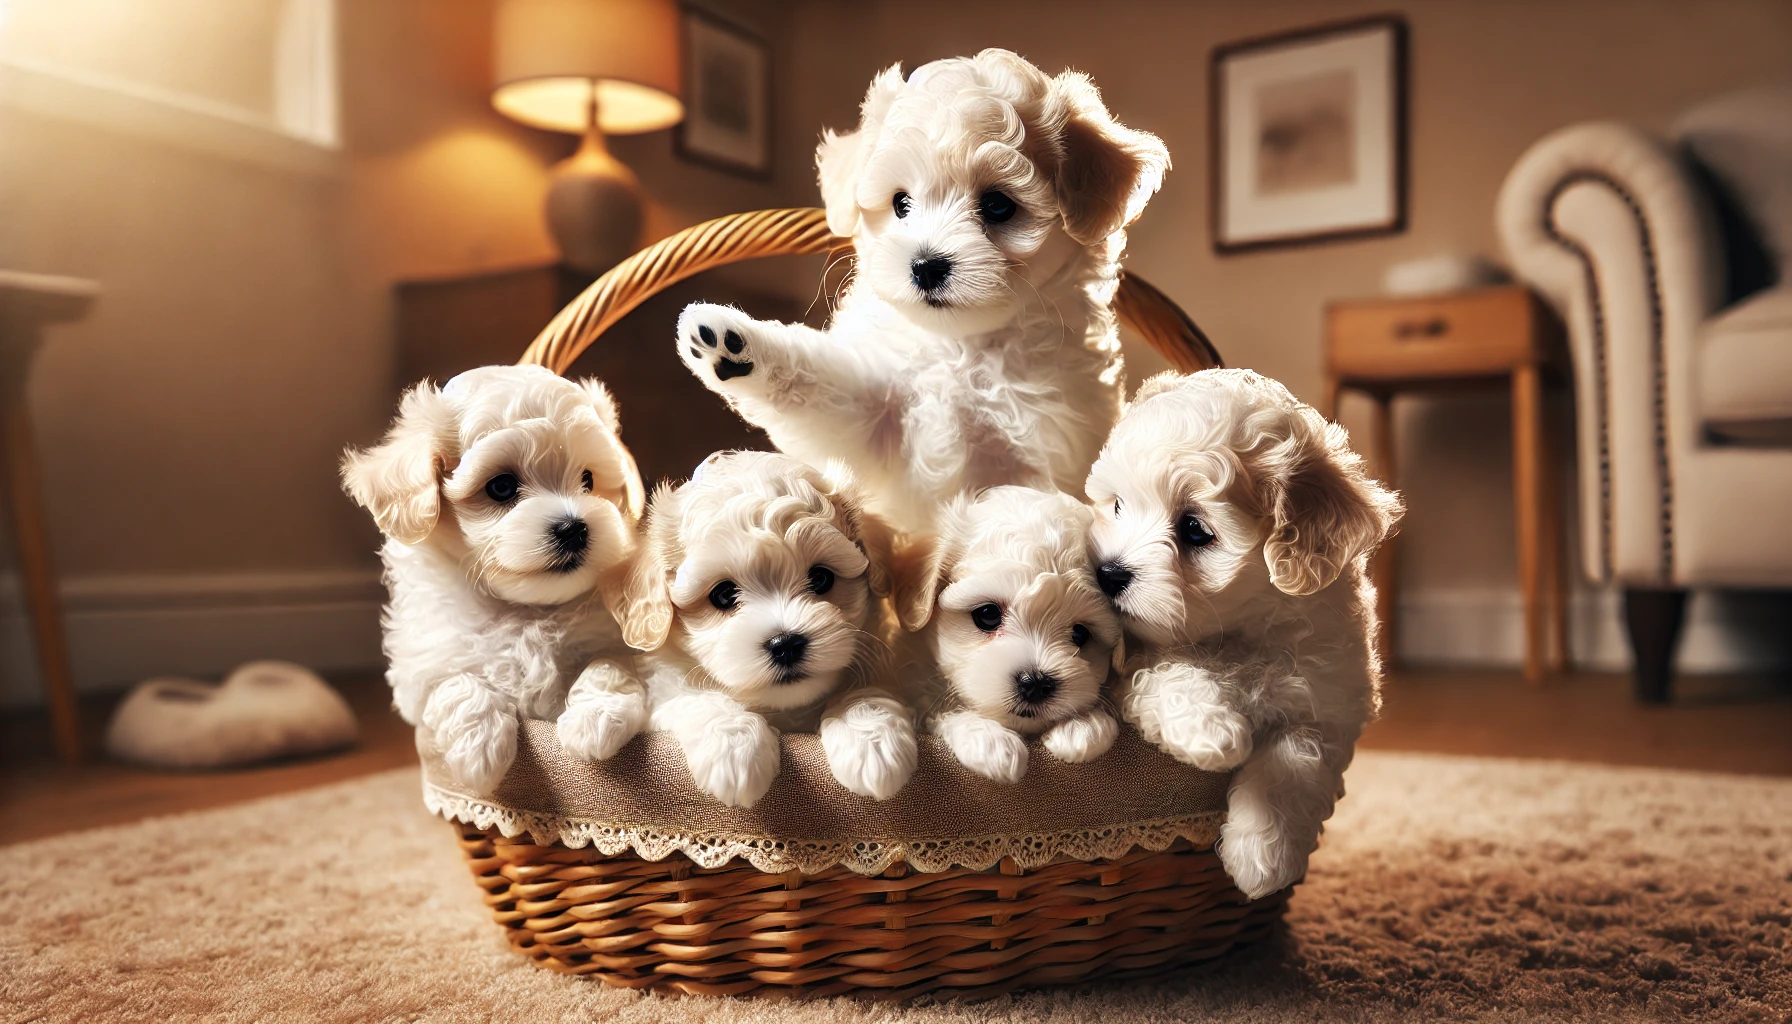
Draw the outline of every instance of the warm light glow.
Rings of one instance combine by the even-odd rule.
[[[493,106],[506,116],[533,127],[580,134],[586,129],[593,82],[586,78],[554,77],[511,82],[498,87],[493,96]],[[677,124],[683,117],[683,105],[677,98],[657,89],[627,81],[600,80],[596,83],[600,129],[607,134],[629,134],[658,130]]]
[[[582,134],[588,126],[591,83],[598,83],[599,129],[608,134],[638,133],[671,127],[683,118],[679,7],[673,0],[498,0],[494,40],[495,108],[508,116],[530,126]]]

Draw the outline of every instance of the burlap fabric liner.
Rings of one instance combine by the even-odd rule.
[[[880,803],[849,793],[832,778],[816,735],[785,734],[781,770],[770,792],[752,809],[728,808],[695,789],[677,743],[666,733],[643,733],[608,762],[587,763],[561,755],[551,721],[526,721],[519,731],[517,761],[492,797],[473,795],[452,782],[424,731],[417,732],[425,803],[434,814],[513,837],[527,833],[535,843],[595,848],[608,856],[628,851],[655,862],[679,851],[702,867],[715,868],[738,856],[762,871],[817,873],[838,865],[869,876],[905,861],[915,870],[986,869],[1009,857],[1025,871],[1064,858],[1087,860],[1118,857],[1137,847],[1159,852],[1179,839],[1209,847],[1223,820],[1229,775],[1200,771],[1173,760],[1127,728],[1109,753],[1091,764],[1064,765],[1034,742],[1029,772],[1016,786],[996,785],[963,769],[939,740],[922,737],[917,774],[897,797]]]

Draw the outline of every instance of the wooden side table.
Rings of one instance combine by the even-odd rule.
[[[42,507],[41,483],[26,401],[26,383],[46,325],[80,319],[100,292],[97,283],[78,279],[0,270],[0,417],[0,433],[4,434],[4,462],[24,594],[32,623],[37,654],[57,750],[64,761],[73,765],[81,759],[81,734],[65,631],[51,558],[47,524]]]
[[[1559,515],[1543,410],[1542,377],[1556,365],[1560,331],[1541,303],[1524,287],[1502,286],[1448,294],[1332,303],[1326,309],[1326,372],[1330,415],[1336,416],[1339,391],[1352,387],[1376,399],[1375,457],[1391,486],[1393,474],[1391,404],[1397,392],[1510,383],[1512,407],[1517,541],[1525,634],[1524,674],[1531,682],[1566,666],[1566,576],[1562,568]],[[1383,547],[1371,570],[1379,592],[1378,611],[1383,627],[1383,649],[1390,657],[1394,649],[1395,547],[1391,542]]]

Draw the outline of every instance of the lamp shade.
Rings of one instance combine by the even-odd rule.
[[[502,114],[534,127],[576,133],[586,132],[595,90],[599,130],[609,134],[629,134],[666,128],[682,120],[679,11],[673,0],[499,0],[495,30],[495,66],[497,81],[492,103]]]

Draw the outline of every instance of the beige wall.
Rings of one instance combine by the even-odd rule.
[[[907,66],[996,44],[1013,48],[1051,72],[1068,66],[1090,72],[1118,117],[1163,136],[1177,164],[1131,234],[1129,264],[1180,302],[1214,339],[1230,365],[1252,367],[1284,381],[1309,401],[1321,398],[1321,310],[1326,300],[1376,293],[1386,265],[1448,251],[1499,255],[1491,217],[1495,196],[1507,170],[1530,143],[1552,129],[1583,119],[1616,117],[1659,129],[1698,98],[1792,71],[1792,5],[1781,0],[1480,2],[1423,0],[1401,4],[1283,0],[1225,3],[909,0],[858,4],[811,3],[797,17],[795,80],[785,99],[787,181],[799,181],[818,128],[854,124],[857,103],[873,71],[900,59]],[[1213,255],[1208,224],[1208,79],[1210,50],[1218,44],[1391,9],[1402,11],[1410,23],[1411,186],[1408,231],[1389,238],[1223,257]],[[1409,592],[1516,587],[1505,405],[1493,395],[1404,403],[1397,430],[1410,513],[1403,534],[1403,580]],[[1164,364],[1135,346],[1128,353],[1134,382]],[[1366,408],[1346,407],[1346,422],[1366,430]],[[812,183],[788,196],[813,203]]]
[[[343,0],[339,5],[342,152],[334,155],[253,131],[212,132],[202,117],[168,115],[152,129],[84,108],[79,93],[45,105],[0,92],[0,267],[97,278],[105,293],[88,320],[53,333],[30,382],[57,567],[65,585],[77,674],[84,685],[112,685],[155,671],[215,672],[242,656],[290,656],[337,667],[376,662],[376,532],[338,490],[335,465],[345,444],[374,441],[392,410],[391,284],[401,279],[455,275],[554,259],[540,213],[549,164],[572,151],[574,139],[519,127],[490,110],[490,0]],[[774,186],[687,164],[674,157],[669,131],[613,142],[650,193],[649,231],[659,235],[723,212],[774,204]],[[34,698],[35,688],[18,604],[0,591],[0,703]],[[786,35],[775,3],[719,3],[729,17],[775,40]],[[180,53],[169,45],[157,65],[124,68],[153,85],[179,84]],[[203,24],[190,33],[209,47],[234,45],[233,29]],[[163,20],[199,16],[190,0],[153,0]]]

